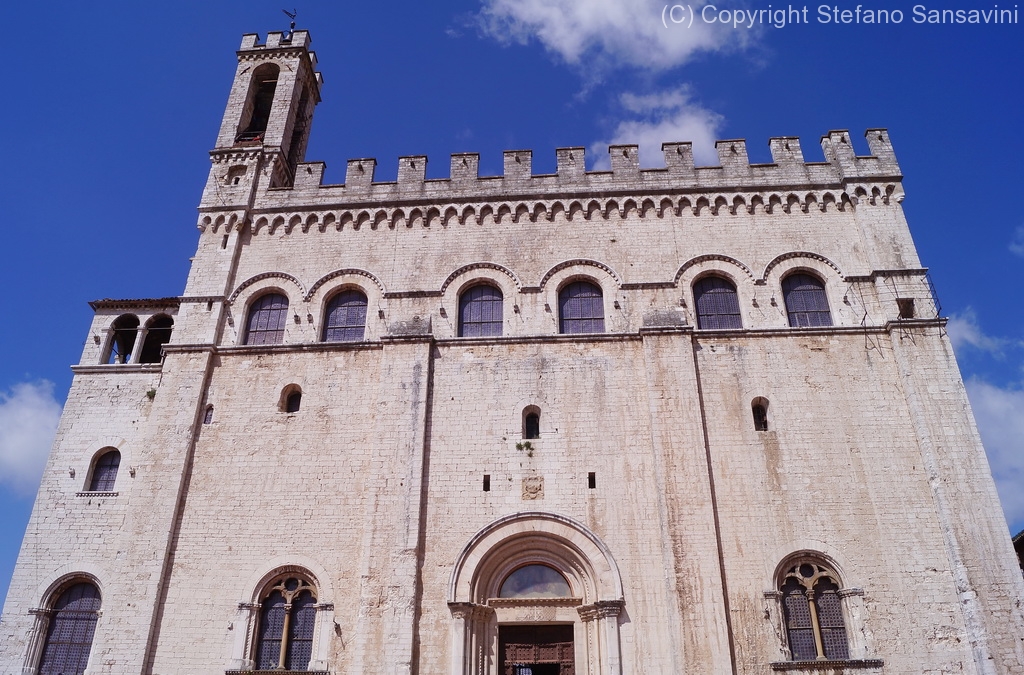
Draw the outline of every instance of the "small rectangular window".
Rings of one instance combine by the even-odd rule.
[[[897,302],[899,310],[899,319],[910,319],[915,318],[915,304],[913,298],[897,298]]]
[[[483,492],[490,492],[490,474],[484,474],[483,479]]]
[[[588,489],[596,489],[596,472],[588,472]]]

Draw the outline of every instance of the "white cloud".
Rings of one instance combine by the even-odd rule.
[[[50,450],[61,413],[61,406],[53,396],[53,383],[44,380],[32,383],[28,382],[14,385],[9,393],[0,393],[0,482],[20,495],[31,495],[38,487],[45,462]]]
[[[526,43],[534,39],[568,63],[591,70],[607,65],[626,65],[656,70],[668,69],[685,63],[697,52],[722,50],[745,44],[750,38],[750,30],[738,30],[696,20],[690,25],[679,25],[663,14],[667,4],[654,0],[484,0],[484,7],[479,16],[484,32],[500,41]],[[696,2],[691,5],[699,12],[703,2]]]
[[[1024,526],[1024,390],[998,387],[977,378],[971,378],[965,383],[978,426],[991,466],[1006,518],[1015,532]]]
[[[1009,250],[1016,255],[1024,257],[1024,224],[1016,228],[1013,237],[1009,246]]]
[[[661,146],[663,142],[680,141],[692,141],[697,165],[718,165],[718,157],[714,145],[719,130],[724,121],[722,116],[692,101],[689,88],[685,86],[676,89],[643,95],[627,93],[621,95],[619,102],[630,118],[619,122],[609,141],[599,141],[592,144],[591,151],[598,158],[594,168],[607,169],[609,165],[607,146],[611,144],[636,144],[640,146],[640,162],[646,167],[663,165]]]
[[[983,333],[978,323],[977,317],[973,309],[968,307],[963,313],[951,315],[947,324],[947,332],[954,348],[958,353],[966,347],[972,347],[999,357],[1009,342],[1004,339],[991,337]]]

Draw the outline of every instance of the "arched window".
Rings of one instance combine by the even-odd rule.
[[[804,561],[791,566],[782,577],[780,588],[787,636],[792,659],[798,661],[823,659],[844,660],[849,658],[849,648],[839,594],[840,585],[834,572],[825,566],[814,562]]]
[[[604,311],[603,296],[601,288],[592,283],[584,281],[578,281],[567,284],[559,291],[559,329],[562,334],[573,334],[598,333],[604,332]]]
[[[540,439],[540,409],[534,405],[529,405],[523,409],[523,425],[522,434],[524,439]]]
[[[261,140],[267,128],[275,94],[280,67],[274,64],[265,64],[255,69],[253,74],[240,128],[240,132],[235,139],[236,143],[241,142]]]
[[[540,598],[571,597],[571,591],[568,583],[563,575],[551,567],[541,564],[529,564],[517,569],[507,576],[500,586],[499,598]]]
[[[91,476],[89,486],[89,491],[100,492],[113,492],[121,458],[119,450],[111,450],[99,456],[94,465]]]
[[[301,401],[301,391],[293,391],[287,395],[285,403],[285,412],[290,413],[294,413],[300,411]]]
[[[755,431],[768,431],[768,416],[767,418],[768,400],[762,397],[756,397],[751,404]]]
[[[203,424],[207,425],[212,423],[214,418],[214,406],[211,404],[206,406],[204,416]]]
[[[136,341],[139,324],[139,318],[130,314],[126,314],[117,318],[111,326],[111,339],[106,364],[128,364]]]
[[[271,293],[262,296],[255,300],[249,308],[246,335],[244,343],[248,345],[261,345],[280,344],[283,340],[288,308],[288,300],[283,294]]]
[[[367,308],[368,303],[366,295],[357,290],[345,290],[332,297],[327,307],[323,333],[323,340],[327,342],[339,342],[360,341],[364,338]]]
[[[297,671],[307,670],[312,656],[312,645],[316,614],[316,588],[308,581],[297,576],[287,576],[279,579],[266,589],[262,598],[259,622],[256,633],[256,669],[262,671],[276,670]]]
[[[463,292],[459,299],[458,335],[464,337],[500,336],[503,332],[503,295],[499,289],[489,285],[481,284],[472,287]]]
[[[83,675],[88,662],[101,603],[99,591],[91,582],[79,582],[65,589],[57,598],[53,605],[38,670],[38,675]]]
[[[140,356],[139,363],[160,363],[162,358],[162,346],[170,341],[173,324],[173,319],[166,315],[158,315],[150,320],[147,324],[147,329]]]
[[[797,273],[786,277],[782,282],[783,295],[790,326],[799,327],[831,326],[832,322],[828,302],[823,283],[817,278],[809,274]]]
[[[702,329],[737,329],[742,328],[742,322],[736,288],[730,281],[718,276],[707,276],[696,282],[693,287],[697,316],[697,328]]]

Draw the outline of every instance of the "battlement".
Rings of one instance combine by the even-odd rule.
[[[269,32],[264,44],[259,43],[259,34],[244,34],[239,51],[269,50],[283,48],[308,48],[311,41],[308,32],[304,30],[294,30],[288,34],[281,32]]]
[[[426,179],[427,156],[400,156],[396,182],[374,182],[375,158],[348,159],[344,185],[324,185],[323,176],[326,165],[322,162],[299,163],[293,187],[270,189],[266,196],[275,203],[324,199],[366,202],[424,199],[476,198],[491,195],[547,195],[573,193],[658,192],[687,190],[700,191],[730,191],[835,187],[868,182],[898,183],[903,178],[886,129],[869,129],[866,134],[871,155],[859,156],[855,153],[847,130],[830,131],[820,139],[826,162],[805,162],[798,137],[776,137],[769,139],[772,163],[750,163],[744,138],[717,141],[718,166],[696,166],[690,141],[663,143],[664,168],[640,169],[638,145],[614,145],[609,147],[610,170],[587,171],[584,147],[557,148],[555,174],[533,174],[531,150],[508,150],[504,152],[502,176],[480,176],[478,153],[452,153],[448,178]]]

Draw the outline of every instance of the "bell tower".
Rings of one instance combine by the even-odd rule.
[[[304,159],[314,108],[320,100],[321,74],[315,71],[317,62],[315,53],[309,50],[310,39],[307,31],[293,30],[288,33],[270,32],[261,45],[256,34],[245,34],[237,54],[238,64],[215,146],[211,153],[212,166],[200,208],[248,208],[256,190],[271,187],[286,187],[292,184],[296,165]]]

